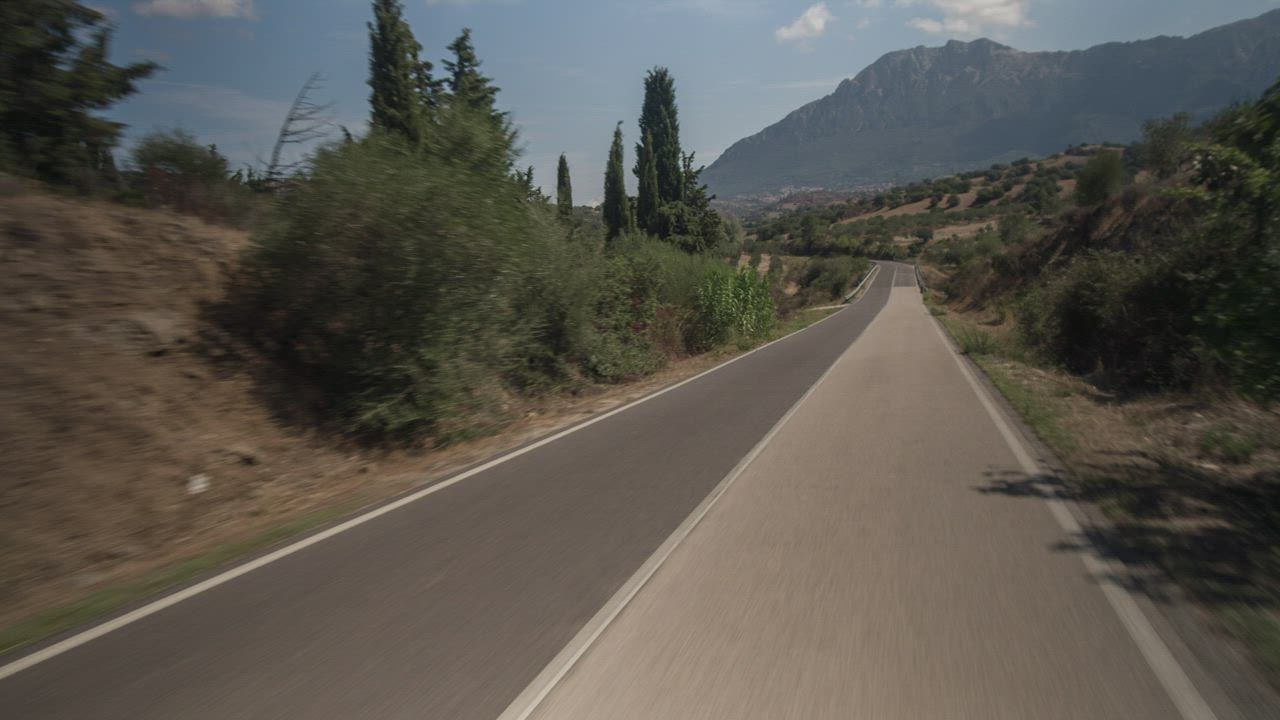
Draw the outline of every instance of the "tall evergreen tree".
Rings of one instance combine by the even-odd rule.
[[[439,85],[431,76],[432,64],[420,58],[422,47],[416,40],[402,14],[403,8],[400,0],[373,0],[374,21],[367,24],[370,38],[369,75],[371,114],[371,125],[376,129],[401,135],[418,146],[425,140]]]
[[[650,132],[646,132],[639,148],[640,157],[638,158],[636,172],[639,182],[636,204],[636,222],[641,229],[660,235],[659,210],[661,203],[653,138]]]
[[[506,114],[496,111],[496,97],[499,89],[494,87],[490,78],[483,75],[479,70],[481,63],[477,56],[471,40],[471,30],[465,27],[462,32],[448,47],[453,56],[453,60],[445,60],[444,65],[449,73],[448,83],[452,102],[489,114],[498,120],[505,120]]]
[[[114,146],[124,125],[93,115],[136,91],[136,82],[153,74],[160,67],[151,61],[118,66],[108,62],[111,31],[102,13],[81,4],[64,0],[5,0],[0,3],[0,162],[7,160],[49,181],[62,182],[83,178],[85,170],[110,172],[113,166],[109,150]]]
[[[533,166],[528,166],[527,170],[523,171],[516,170],[512,175],[512,178],[523,194],[524,199],[530,203],[547,203],[548,200],[539,187],[534,184],[534,170]]]
[[[658,195],[661,203],[679,202],[684,199],[684,176],[681,164],[682,153],[679,137],[679,125],[674,80],[667,68],[655,67],[646,74],[644,85],[644,98],[640,120],[641,137],[652,136],[652,152],[658,184]],[[638,157],[636,171],[639,178],[640,168]]]
[[[480,73],[481,63],[471,42],[471,30],[465,29],[448,47],[454,58],[443,62],[449,74],[447,81],[449,91],[444,100],[448,112],[453,114],[451,129],[456,132],[457,144],[451,152],[455,160],[465,158],[474,166],[489,166],[497,170],[509,171],[513,166],[517,153],[516,148],[517,134],[506,113],[496,109],[496,99],[499,89],[492,84],[492,80]],[[493,132],[477,134],[471,124],[487,118]]]
[[[615,130],[609,153],[604,182],[604,198],[602,212],[607,231],[607,237],[611,239],[635,229],[635,221],[625,185],[624,154],[623,138],[620,121]]]
[[[719,245],[724,238],[724,230],[722,220],[711,206],[711,201],[716,197],[707,193],[708,187],[699,180],[703,167],[694,165],[695,152],[682,156],[682,171],[684,178],[685,205],[689,208],[692,225],[687,232],[699,238],[699,248],[703,250],[713,249]]]
[[[569,167],[565,156],[562,152],[559,159],[557,174],[557,184],[556,197],[559,216],[567,222],[572,220],[573,212],[573,204],[572,191]]]

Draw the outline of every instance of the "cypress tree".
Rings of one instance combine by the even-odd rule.
[[[110,153],[124,125],[96,115],[136,91],[136,83],[161,68],[152,61],[119,66],[109,62],[112,28],[104,15],[86,5],[63,0],[0,1],[0,165],[11,162],[52,183],[86,179],[86,168],[109,176],[114,166]]]
[[[661,132],[656,135],[663,140],[655,140],[654,150],[655,154],[655,169],[658,179],[659,195],[663,203],[680,202],[685,200],[684,172],[681,163],[682,153],[677,130],[673,128],[674,120],[674,105],[670,114],[664,113],[661,119]]]
[[[425,139],[437,84],[431,77],[432,64],[419,58],[422,47],[416,40],[403,16],[403,7],[399,0],[373,0],[374,21],[367,24],[370,38],[369,76],[371,115],[371,125],[376,129],[401,135],[415,145],[420,145]]]
[[[608,157],[604,185],[604,197],[602,213],[607,230],[607,236],[610,240],[635,229],[635,223],[625,185],[623,152],[624,150],[620,121],[615,130]]]
[[[639,156],[636,171],[639,183],[636,207],[636,220],[639,227],[653,233],[657,233],[659,229],[658,213],[661,203],[653,138],[650,132],[645,132],[643,140],[639,147]]]
[[[561,153],[557,173],[557,184],[556,197],[559,216],[567,222],[572,220],[573,212],[573,206],[572,191],[569,168],[565,155]]]
[[[453,53],[454,60],[444,60],[444,66],[449,72],[448,83],[452,102],[488,114],[499,121],[505,121],[506,114],[496,111],[496,98],[498,89],[492,85],[491,79],[481,74],[479,70],[481,63],[477,56],[471,40],[471,30],[465,27],[462,32],[447,48]]]
[[[658,195],[661,203],[678,202],[684,199],[684,175],[681,163],[682,153],[679,137],[679,126],[674,81],[668,70],[662,67],[655,67],[646,74],[644,85],[644,99],[640,121],[641,136],[648,134],[652,136],[652,148],[658,185]],[[639,158],[636,171],[638,176],[640,171]]]
[[[472,44],[470,29],[464,29],[448,47],[454,57],[443,62],[447,75],[444,82],[448,92],[440,92],[440,131],[449,136],[441,141],[449,146],[447,153],[451,162],[476,168],[503,172],[510,176],[520,174],[515,168],[517,134],[506,113],[496,109],[496,99],[499,89],[479,70],[481,63]],[[540,200],[546,198],[538,192]]]

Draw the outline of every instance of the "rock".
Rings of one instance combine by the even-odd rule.
[[[89,587],[100,583],[104,578],[103,573],[91,572],[84,572],[75,574],[68,578],[67,582],[73,587],[80,589]]]
[[[221,449],[220,452],[232,462],[250,466],[259,464],[261,462],[258,451],[254,448],[243,445],[236,445]]]
[[[197,494],[205,492],[210,488],[211,483],[211,479],[207,474],[199,473],[188,478],[186,485],[188,494]]]

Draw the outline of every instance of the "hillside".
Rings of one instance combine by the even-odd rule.
[[[1280,14],[1279,10],[1185,38],[1163,37],[1129,43],[1111,43],[1073,52],[1024,52],[984,39],[888,53],[851,79],[843,80],[832,94],[801,107],[759,133],[735,143],[704,172],[703,179],[720,197],[771,194],[790,188],[849,189],[940,175],[1026,156],[1046,155],[1072,144],[1136,140],[1144,120],[1184,111],[1201,120],[1232,102],[1253,99],[1280,74]]]
[[[0,253],[10,268],[0,296],[0,412],[0,460],[5,468],[0,496],[7,517],[1,560],[3,621],[127,578],[167,561],[323,504],[355,476],[365,459],[286,429],[272,413],[248,364],[228,356],[217,332],[201,319],[203,306],[220,296],[224,278],[248,240],[245,233],[170,213],[73,200],[6,187],[0,206]]]

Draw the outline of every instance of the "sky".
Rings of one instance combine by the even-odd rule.
[[[553,191],[558,155],[566,153],[578,204],[599,201],[612,128],[622,120],[630,168],[646,69],[668,66],[676,80],[683,146],[708,165],[733,142],[763,129],[805,103],[821,97],[885,53],[904,48],[986,37],[1026,50],[1073,50],[1102,43],[1168,35],[1185,36],[1280,7],[1280,0],[825,0],[652,0],[403,0],[406,18],[438,72],[449,43],[464,26],[471,28],[483,70],[501,90],[498,102],[520,129],[521,165],[533,165],[537,183]],[[85,3],[105,13],[116,28],[112,59],[118,63],[149,59],[165,66],[138,93],[109,111],[112,118],[129,124],[127,139],[158,128],[180,127],[217,146],[237,166],[263,164],[293,95],[313,71],[326,78],[315,99],[332,103],[332,120],[359,135],[367,125],[368,0],[94,0]]]

